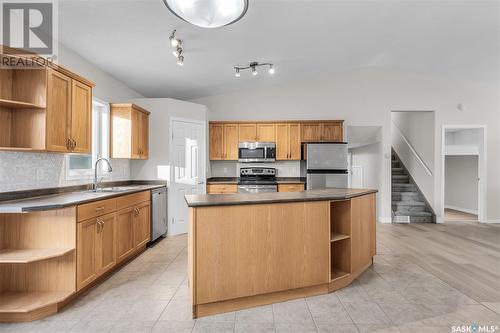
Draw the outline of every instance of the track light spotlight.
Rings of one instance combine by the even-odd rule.
[[[183,66],[184,57],[181,55],[180,56],[179,55],[177,59],[177,63],[179,66]]]
[[[257,67],[262,66],[269,66],[269,74],[274,74],[275,72],[274,64],[270,63],[265,63],[251,62],[248,66],[240,67],[236,66],[234,67],[235,71],[235,76],[237,77],[241,76],[240,71],[241,70],[251,69],[252,73],[253,77],[254,76],[258,75]]]
[[[182,48],[178,46],[172,53],[175,57],[179,57],[182,53]]]
[[[183,42],[175,37],[176,30],[173,30],[173,31],[170,37],[169,38],[170,42],[172,47],[177,47],[181,45],[182,43]]]

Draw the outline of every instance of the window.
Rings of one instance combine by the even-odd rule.
[[[109,140],[110,118],[109,104],[94,98],[92,104],[92,142],[91,155],[71,154],[67,155],[66,164],[66,180],[78,180],[89,179],[94,175],[94,171],[93,167],[97,159],[102,157],[109,158]]]

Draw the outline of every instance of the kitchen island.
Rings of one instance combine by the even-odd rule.
[[[323,189],[300,192],[247,194],[186,195],[185,199],[190,209],[188,256],[189,284],[194,318],[314,295],[324,294],[346,286],[370,266],[376,251],[375,229],[376,225],[376,190],[348,189]]]

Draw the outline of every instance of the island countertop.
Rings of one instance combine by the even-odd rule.
[[[281,192],[250,194],[225,194],[185,195],[185,201],[189,207],[220,206],[259,204],[293,202],[312,201],[341,200],[378,192],[373,189],[350,189],[330,188],[326,189],[309,190],[300,192]]]

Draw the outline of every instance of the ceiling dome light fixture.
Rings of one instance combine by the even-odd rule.
[[[254,76],[258,75],[257,67],[264,66],[268,66],[269,68],[269,74],[273,75],[275,73],[275,69],[274,64],[270,63],[265,63],[251,62],[248,66],[240,67],[234,66],[235,72],[235,76],[237,77],[241,76],[240,71],[241,70],[251,69],[253,77]]]
[[[242,18],[247,13],[249,1],[247,0],[162,0],[166,6],[174,15],[187,22],[203,28],[215,28],[233,24]]]

